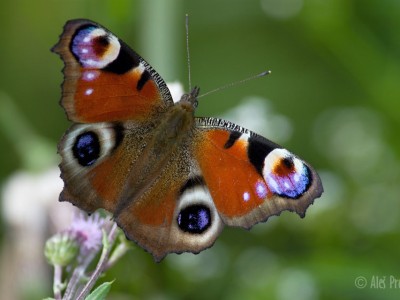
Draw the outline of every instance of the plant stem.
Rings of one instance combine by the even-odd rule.
[[[55,265],[54,268],[54,277],[53,286],[54,298],[57,300],[61,300],[62,298],[61,292],[62,286],[61,279],[62,281],[62,266],[60,265]]]
[[[95,270],[84,287],[83,288],[76,299],[79,300],[83,300],[94,286],[98,278],[101,274],[105,267],[107,263],[108,257],[109,254],[115,241],[115,240],[117,233],[117,227],[116,223],[114,223],[111,229],[107,239],[103,244],[103,248],[101,256]]]
[[[69,300],[73,299],[74,293],[75,295],[75,290],[77,285],[80,280],[80,279],[84,273],[84,270],[85,268],[81,266],[77,266],[79,267],[76,267],[70,279],[63,299],[68,300]]]
[[[79,266],[76,267],[71,277],[64,295],[64,299],[68,300],[72,300],[77,292],[78,288],[78,284],[80,284],[87,268],[97,252],[95,253],[89,253],[88,255]]]

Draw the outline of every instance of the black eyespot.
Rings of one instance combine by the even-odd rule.
[[[288,169],[293,169],[294,165],[293,157],[285,157],[282,162],[286,167]]]
[[[98,137],[94,132],[90,131],[78,135],[76,139],[72,149],[74,157],[77,159],[78,163],[82,166],[89,166],[93,164],[99,157],[100,153],[100,145]]]
[[[203,205],[193,205],[185,208],[181,210],[177,218],[178,225],[180,229],[186,232],[197,234],[203,233],[207,229],[211,226],[211,214],[209,208]]]

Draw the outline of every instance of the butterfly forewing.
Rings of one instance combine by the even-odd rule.
[[[128,46],[109,31],[96,23],[88,20],[72,20],[66,23],[58,44],[52,50],[60,55],[65,64],[61,103],[71,121],[82,123],[88,123],[132,120],[141,121],[148,121],[154,114],[164,110],[173,104],[170,93],[165,83],[158,73],[142,58]]]

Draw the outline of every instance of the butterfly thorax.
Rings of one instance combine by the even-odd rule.
[[[155,133],[152,139],[152,147],[158,149],[159,149],[160,155],[166,155],[161,153],[172,151],[175,147],[180,146],[180,142],[194,129],[194,112],[197,105],[197,97],[199,93],[199,88],[195,87],[190,93],[182,95],[181,99],[174,105],[169,108],[163,115],[160,122],[156,127],[154,131]]]
[[[187,137],[188,133],[193,129],[194,125],[194,113],[195,107],[192,101],[193,98],[186,99],[186,95],[191,95],[187,94],[181,97],[183,98],[173,106],[168,109],[163,115],[160,122],[156,127],[154,131],[154,136],[152,140],[153,146],[160,149],[160,151],[168,151],[169,147],[175,147],[179,145],[182,138]]]

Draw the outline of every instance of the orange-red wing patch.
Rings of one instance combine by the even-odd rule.
[[[101,199],[102,203],[97,204],[97,208],[101,207],[111,212],[113,212],[118,204],[119,198],[127,176],[129,171],[130,163],[130,157],[124,154],[124,150],[121,146],[113,154],[93,168],[92,170],[88,172],[88,177],[92,187],[97,195],[97,199]]]
[[[216,206],[220,214],[229,218],[239,217],[247,214],[263,203],[266,198],[272,196],[263,179],[249,161],[246,151],[247,142],[244,140],[237,140],[232,147],[226,149],[224,146],[229,138],[229,131],[219,130],[214,130],[202,131],[196,147],[196,157],[208,188]]]
[[[70,92],[74,93],[74,104],[71,108],[67,102],[72,100],[64,96],[62,104],[67,110],[72,109],[69,113],[74,115],[74,118],[80,122],[89,123],[107,121],[122,121],[132,119],[140,121],[150,117],[151,114],[155,112],[156,108],[162,106],[162,98],[153,80],[148,80],[142,89],[139,92],[136,87],[140,78],[141,74],[138,70],[133,70],[123,75],[95,70],[86,70],[81,67],[81,79],[76,82],[76,90],[65,90],[64,94],[67,96]],[[90,80],[85,80],[85,77],[94,77]]]
[[[130,216],[129,218],[147,226],[170,226],[177,200],[178,188],[162,189],[162,183],[159,185],[155,185],[142,197],[133,203],[125,211],[121,213],[121,217],[118,219],[123,223],[131,223],[129,222],[123,222],[123,216]],[[127,225],[123,224],[125,228]]]

